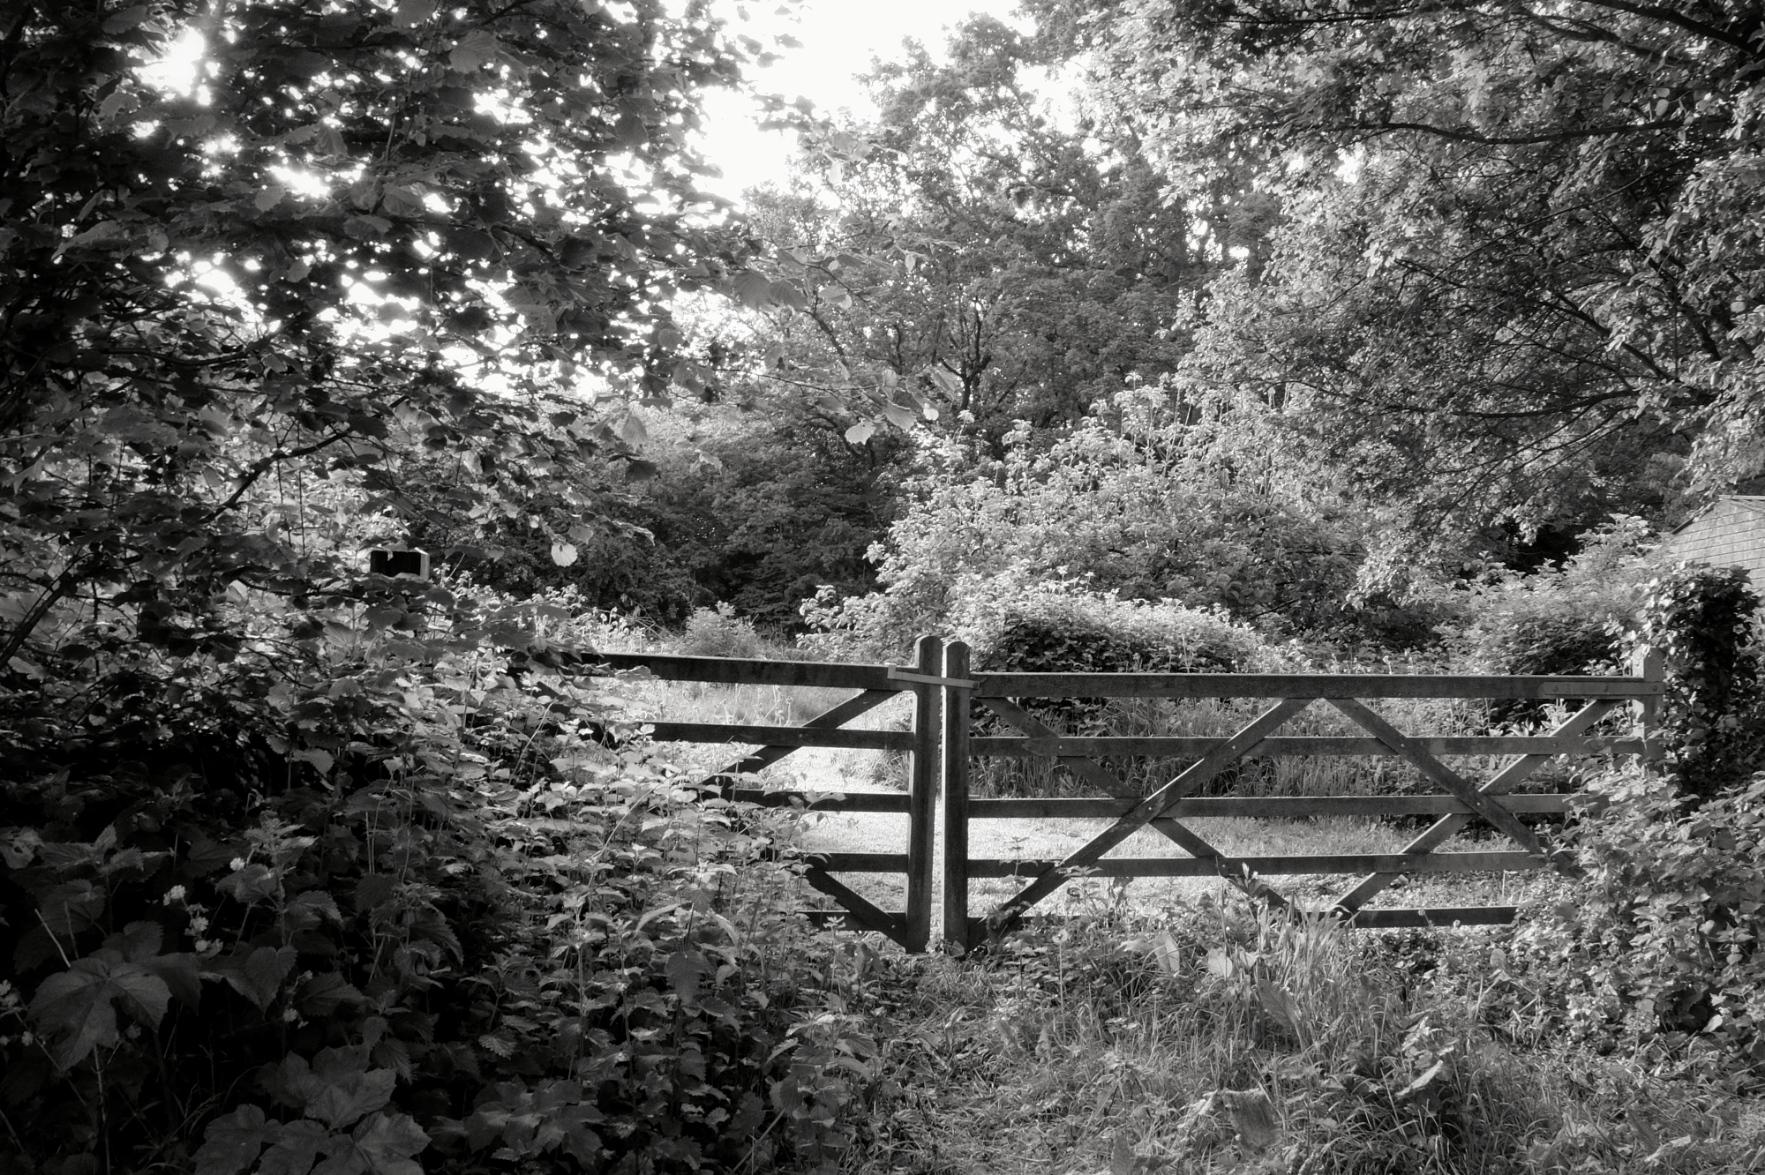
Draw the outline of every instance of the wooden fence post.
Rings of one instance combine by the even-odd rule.
[[[942,662],[942,640],[932,636],[923,636],[915,643],[915,675],[921,679],[914,686],[916,702],[909,796],[909,832],[907,858],[905,948],[911,953],[924,952],[930,939],[935,826],[935,793],[938,778],[941,735],[940,716],[942,687],[935,682]]]
[[[1657,735],[1660,716],[1661,696],[1657,694],[1636,701],[1633,705],[1635,735],[1643,743],[1639,759],[1646,766],[1659,760],[1661,753]],[[1652,683],[1663,683],[1665,675],[1665,657],[1659,649],[1645,647],[1635,650],[1632,660],[1632,674]]]
[[[943,832],[942,904],[943,938],[948,949],[957,955],[969,949],[968,892],[969,748],[972,686],[946,683],[941,764],[941,793]],[[970,669],[970,648],[963,642],[955,641],[945,645],[942,676],[949,682],[967,682]]]

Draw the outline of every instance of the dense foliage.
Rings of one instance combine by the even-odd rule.
[[[1569,1031],[1569,1048],[1639,1049],[1739,1083],[1760,1059],[1765,754],[1755,599],[1736,573],[1679,569],[1638,594],[1650,534],[1760,465],[1762,18],[1749,6],[1706,0],[1435,5],[1031,0],[1032,32],[981,18],[872,71],[877,117],[816,125],[795,185],[755,195],[745,224],[695,190],[700,99],[759,54],[695,3],[24,0],[0,15],[0,929],[0,1166],[29,1175],[658,1171],[950,1165],[896,1150],[939,1126],[888,1078],[1113,1081],[1162,1108],[1141,1123],[1166,1156],[1116,1138],[1109,1167],[1640,1170],[1713,1168],[1719,1127],[1623,1088],[1624,1120],[1591,1142],[1485,1034]],[[707,796],[643,741],[628,682],[544,671],[538,651],[661,637],[677,652],[752,657],[774,631],[809,625],[808,647],[887,660],[924,632],[969,640],[983,670],[1249,670],[1409,651],[1493,672],[1597,672],[1623,653],[1618,629],[1666,654],[1660,767],[1601,773],[1575,843],[1588,880],[1489,955],[1475,991],[1433,940],[1352,948],[1329,926],[1222,919],[1111,940],[1120,906],[940,978],[1014,996],[904,1027],[871,947],[809,930],[787,825]],[[1029,708],[1060,731],[1125,731],[1127,707],[1079,698]],[[1235,713],[1156,704],[1142,731],[1217,736]],[[433,579],[364,573],[364,546],[428,547]],[[1244,793],[1334,785],[1273,772],[1217,780]],[[1046,77],[1086,80],[1064,108],[1038,90]],[[997,1116],[1043,1118],[1071,1089]]]
[[[1699,1033],[1755,1063],[1765,1056],[1760,1046],[1765,976],[1758,948],[1765,903],[1765,860],[1760,850],[1765,794],[1765,699],[1758,682],[1757,597],[1732,570],[1680,568],[1651,583],[1633,638],[1663,652],[1668,686],[1655,731],[1662,763],[1610,772],[1590,785],[1605,805],[1580,828],[1578,858],[1588,874],[1568,902],[1546,911],[1522,939],[1540,976],[1567,1003],[1570,1026],[1581,1036],[1637,1044],[1660,1032]]]
[[[878,552],[878,592],[841,601],[819,600],[811,611],[817,622],[885,642],[951,625],[969,596],[986,599],[993,579],[1027,585],[1069,579],[1088,591],[1144,600],[1171,599],[1193,609],[1220,608],[1235,618],[1276,633],[1320,632],[1357,623],[1347,598],[1360,556],[1360,523],[1333,495],[1294,477],[1281,459],[1286,449],[1277,421],[1264,405],[1209,398],[1186,402],[1156,388],[1118,395],[1106,408],[1042,445],[1027,427],[1008,435],[1005,456],[996,462],[954,445],[931,451],[925,469],[904,488],[909,500]]]
[[[850,1140],[846,1102],[867,1090],[870,1045],[820,1001],[819,947],[797,914],[791,864],[767,825],[701,798],[643,750],[607,751],[633,727],[595,683],[510,673],[508,650],[588,639],[557,606],[490,593],[455,575],[425,581],[361,573],[361,551],[450,521],[484,548],[511,522],[536,531],[553,566],[568,565],[601,521],[587,468],[646,475],[623,399],[663,390],[676,372],[675,291],[713,284],[744,255],[694,193],[690,132],[703,86],[733,80],[742,55],[698,6],[254,1],[224,8],[166,0],[148,4],[14,4],[0,21],[0,920],[9,946],[0,987],[0,1167],[61,1175],[171,1168],[210,1175],[513,1170],[687,1170],[823,1160]],[[200,61],[188,86],[165,73],[182,56]],[[590,401],[614,388],[611,419]]]
[[[389,452],[449,450],[462,467],[480,518],[514,509],[528,488],[586,452],[621,450],[619,438],[579,406],[545,401],[558,376],[590,369],[660,388],[670,376],[665,300],[675,287],[712,280],[726,251],[686,215],[694,198],[682,136],[695,113],[695,88],[732,77],[736,60],[708,21],[634,11],[628,20],[573,4],[439,7],[420,1],[389,7],[268,2],[237,6],[217,25],[202,5],[22,5],[9,18],[3,44],[0,267],[0,465],[4,465],[1,671],[37,681],[99,674],[87,651],[121,644],[236,656],[241,640],[213,625],[210,604],[232,583],[291,595],[308,592],[340,571],[329,542],[341,496],[365,488],[374,508],[409,515],[420,507],[386,464]],[[199,33],[202,66],[194,87],[180,94],[151,76],[153,60]],[[94,625],[69,651],[60,603],[77,599]],[[655,195],[644,201],[613,172],[616,153]]]
[[[534,492],[521,513],[485,520],[474,493],[460,486],[456,461],[449,457],[404,462],[400,476],[404,484],[427,481],[436,487],[410,525],[411,539],[443,562],[512,593],[568,587],[592,607],[642,618],[646,623],[676,626],[695,609],[726,604],[773,631],[799,628],[798,603],[824,585],[859,594],[874,584],[874,569],[864,556],[890,515],[891,445],[885,437],[857,447],[842,439],[845,422],[832,426],[794,405],[771,404],[762,412],[744,406],[692,404],[651,413],[642,447],[642,479],[628,476],[634,462],[623,455],[589,457],[574,467],[568,491]],[[552,550],[557,535],[569,535],[570,557],[562,566]]]
[[[1181,311],[1220,256],[1218,244],[1132,146],[1092,126],[1068,127],[1037,98],[1034,78],[1054,66],[1037,43],[995,19],[976,16],[954,30],[942,56],[910,43],[901,61],[880,65],[869,75],[878,116],[829,128],[794,187],[754,194],[755,227],[774,250],[784,314],[770,343],[784,363],[774,378],[876,410],[892,405],[907,408],[906,422],[929,413],[942,431],[976,430],[995,440],[1019,417],[1044,427],[1074,421],[1136,376],[1151,380],[1173,368],[1182,350]]]
[[[1757,165],[1765,131],[1759,10],[1752,5],[1683,0],[1647,5],[1585,0],[1539,8],[1476,1],[1418,8],[1286,0],[1175,6],[1124,0],[1056,25],[1095,57],[1092,77],[1114,119],[1142,133],[1149,153],[1174,174],[1227,177],[1265,194],[1277,210],[1271,249],[1213,285],[1190,369],[1197,377],[1288,396],[1308,407],[1335,465],[1367,493],[1403,504],[1425,526],[1442,519],[1586,522],[1621,503],[1659,510],[1663,477],[1690,453],[1695,476],[1718,488],[1758,469],[1759,334],[1765,322]],[[1073,6],[1043,2],[1033,7],[1059,18]]]
[[[159,1164],[215,1175],[261,1170],[351,1172],[615,1170],[686,1171],[836,1154],[852,1137],[847,1102],[866,1095],[871,1047],[857,1030],[819,1012],[819,955],[767,826],[700,796],[642,750],[607,751],[597,725],[620,720],[593,683],[525,672],[518,685],[467,626],[541,625],[559,610],[434,588],[419,602],[433,634],[424,640],[369,640],[273,682],[232,666],[188,686],[174,708],[139,698],[159,726],[81,738],[14,701],[0,721],[8,749],[0,914],[18,934],[0,1012],[7,1170],[56,1172],[141,1170]]]

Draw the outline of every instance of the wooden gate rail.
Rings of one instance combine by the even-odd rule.
[[[1642,676],[1381,674],[1047,673],[987,673],[975,675],[974,696],[983,703],[993,698],[1139,697],[1144,698],[1284,698],[1326,699],[1335,698],[1537,699],[1576,698],[1651,699],[1660,696],[1659,684]]]
[[[945,647],[946,713],[941,785],[946,843],[943,858],[943,934],[948,947],[960,952],[1011,927],[1034,905],[1074,876],[1221,877],[1278,908],[1292,903],[1259,878],[1287,874],[1365,874],[1329,908],[1352,925],[1367,927],[1505,922],[1515,915],[1511,906],[1368,910],[1364,903],[1403,875],[1505,871],[1549,867],[1572,873],[1573,864],[1548,850],[1519,816],[1568,812],[1577,797],[1566,795],[1511,796],[1506,793],[1539,767],[1563,755],[1647,755],[1644,734],[1663,690],[1659,657],[1639,657],[1632,675],[1611,677],[1463,675],[972,673],[967,648],[955,641]],[[1079,737],[1059,735],[1023,709],[1022,698],[1259,698],[1275,703],[1230,737]],[[1193,793],[1227,766],[1249,756],[1378,755],[1402,758],[1442,790],[1441,794],[1408,796],[1197,797]],[[1439,819],[1396,854],[1223,855],[1181,821],[1197,817],[1240,816],[1273,819],[1336,815],[1439,815]],[[1413,736],[1401,731],[1361,699],[1579,699],[1587,704],[1548,734],[1535,736]],[[1114,822],[1060,862],[968,858],[969,820],[1026,816],[1112,818]],[[1106,797],[973,799],[969,794],[969,760],[982,757],[1039,757],[1111,794]],[[1149,795],[1142,795],[1096,759],[1103,755],[1183,757],[1196,761]],[[1363,732],[1354,736],[1276,735],[1282,725],[1313,703],[1323,703]],[[1016,877],[1026,884],[982,919],[968,916],[968,881],[984,877]],[[1514,850],[1445,853],[1435,851],[1471,821],[1481,819],[1508,837]],[[1103,855],[1143,827],[1157,831],[1184,848],[1188,857],[1110,858]],[[1480,786],[1443,762],[1441,756],[1516,756]],[[1020,730],[1020,736],[970,736],[970,714],[981,705]],[[1589,735],[1597,722],[1628,702],[1636,718],[1636,732],[1628,736]]]
[[[584,653],[567,655],[567,667],[585,673],[641,669],[661,681],[854,689],[859,692],[797,726],[756,724],[662,721],[647,724],[655,741],[757,745],[756,749],[701,780],[698,786],[721,797],[773,807],[792,806],[832,812],[904,813],[909,819],[903,852],[824,853],[810,857],[804,880],[842,907],[835,917],[856,928],[883,933],[910,951],[924,951],[931,935],[933,804],[940,750],[941,641],[927,637],[916,643],[914,664],[907,667],[879,665],[635,653]],[[753,775],[804,747],[887,750],[910,753],[912,766],[907,794],[844,794],[836,792],[768,790],[748,783]],[[840,881],[834,873],[905,873],[905,910],[885,911]],[[844,724],[904,692],[916,695],[914,724],[909,731],[847,730]],[[563,668],[555,656],[544,663]]]

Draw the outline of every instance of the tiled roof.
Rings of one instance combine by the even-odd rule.
[[[1725,495],[1701,509],[1668,532],[1669,535],[1681,532],[1722,503],[1733,503],[1753,512],[1765,514],[1765,495]]]

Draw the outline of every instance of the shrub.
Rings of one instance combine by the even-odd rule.
[[[0,767],[8,781],[0,817],[0,916],[18,935],[0,1001],[0,1111],[34,1129],[0,1139],[0,1167],[58,1173],[162,1167],[220,1175],[270,1168],[291,1171],[685,1171],[830,1158],[848,1143],[874,1071],[872,1042],[821,1000],[824,946],[797,914],[794,869],[763,816],[697,800],[651,755],[610,751],[592,740],[593,723],[613,716],[599,689],[529,670],[517,684],[485,643],[517,640],[526,611],[486,593],[433,584],[365,610],[369,625],[351,630],[343,606],[304,644],[283,635],[273,674],[255,662],[141,658],[128,678],[109,672],[104,723],[68,721],[76,693],[6,694],[0,713]]]
[[[870,550],[881,588],[865,595],[820,594],[805,607],[810,626],[893,651],[920,633],[960,628],[965,585],[1002,579],[1047,583],[1075,576],[1097,593],[1179,602],[1197,610],[1215,608],[1271,634],[1354,625],[1345,597],[1363,553],[1364,516],[1304,479],[1281,456],[1281,428],[1265,405],[1196,393],[1183,400],[1154,388],[1123,394],[1044,446],[1023,427],[1007,435],[1003,461],[945,446],[924,453],[922,470],[903,487],[904,506],[885,539]]]
[[[767,655],[770,644],[749,621],[736,615],[731,605],[722,602],[715,609],[699,608],[691,613],[675,643],[678,652],[688,655],[740,658],[755,658]]]
[[[1013,576],[959,580],[950,617],[950,632],[971,645],[977,666],[997,671],[1152,672],[1243,671],[1272,656],[1261,636],[1218,609],[1190,608],[1176,601],[1127,600],[1066,581],[1028,584]]]
[[[1765,927],[1765,698],[1761,696],[1752,622],[1758,603],[1737,571],[1681,567],[1654,582],[1633,639],[1664,652],[1667,688],[1661,712],[1662,769],[1632,767],[1612,772],[1589,787],[1607,803],[1577,828],[1577,858],[1588,876],[1567,902],[1545,909],[1526,939],[1542,973],[1564,992],[1569,1025],[1580,1035],[1633,1041],[1660,1033],[1695,1033],[1756,1055],[1765,1018],[1765,961],[1757,947]]]
[[[1580,551],[1558,567],[1522,577],[1500,576],[1470,592],[1455,595],[1452,602],[1462,614],[1459,622],[1446,628],[1456,659],[1472,671],[1500,674],[1547,675],[1622,672],[1622,632],[1631,622],[1653,567],[1643,555],[1653,536],[1639,519],[1623,517],[1582,537]],[[1511,703],[1490,707],[1496,721],[1518,722],[1536,719],[1542,710],[1538,703]]]
[[[952,612],[953,635],[972,644],[976,669],[992,672],[1233,672],[1272,662],[1276,657],[1257,633],[1216,610],[1192,609],[1171,601],[1128,601],[1069,583],[1025,585],[1008,576],[985,581],[963,580],[957,585],[958,601]],[[1144,699],[1055,698],[1024,700],[1024,710],[1059,733],[1079,735],[1219,733],[1220,706],[1210,702],[1173,703]],[[976,785],[984,790],[1045,794],[1065,785],[1038,761],[994,760],[977,772]],[[1183,768],[1180,761],[1106,758],[1104,765],[1136,786],[1163,781]],[[979,732],[998,733],[1004,726],[985,716]],[[1223,775],[1217,785],[1230,786],[1238,773]],[[1093,793],[1096,786],[1082,785],[1079,791]]]

